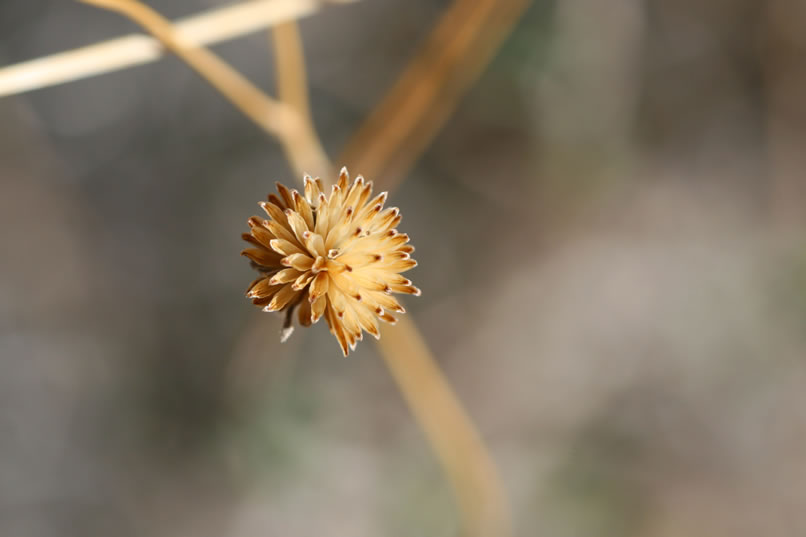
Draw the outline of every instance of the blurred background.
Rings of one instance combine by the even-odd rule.
[[[517,536],[784,537],[806,534],[806,247],[806,3],[781,0],[534,0],[438,134],[392,192],[391,203],[400,207],[420,264],[410,275],[424,295],[406,304],[498,461],[512,503]],[[286,345],[277,341],[282,318],[262,313],[242,296],[252,278],[239,235],[277,179],[292,186],[296,179],[278,146],[177,59],[169,56],[157,63],[0,99],[0,535],[7,537],[96,536],[457,536],[458,518],[449,487],[371,341],[345,360],[324,325],[297,331]],[[429,0],[367,0],[325,9],[301,21],[315,122],[329,154],[335,157],[392,84],[450,2]],[[133,32],[135,26],[116,15],[72,2],[53,0],[6,0],[0,4],[0,65],[7,65]],[[264,89],[274,87],[272,56],[265,31],[213,47]],[[152,0],[149,4],[172,19],[224,4],[215,0]]]

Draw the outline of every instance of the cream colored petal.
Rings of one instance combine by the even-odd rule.
[[[269,304],[264,307],[264,311],[278,311],[284,308],[295,298],[301,293],[294,290],[290,284],[286,284],[276,293]]]
[[[286,256],[298,253],[306,253],[304,250],[293,243],[287,240],[283,239],[274,239],[270,241],[270,247],[276,252],[282,255],[282,256]]]
[[[304,191],[306,200],[315,208],[318,204],[318,198],[321,191],[320,190],[317,184],[309,174],[304,177]]]
[[[251,244],[260,248],[265,248],[265,246],[256,239],[251,233],[243,233],[241,234],[241,238],[245,241],[249,242]]]
[[[343,208],[344,193],[337,184],[332,186],[332,190],[330,198],[328,202],[328,231],[338,224],[341,216],[341,212]]]
[[[372,181],[366,181],[356,203],[352,204],[356,209],[358,211],[364,208],[365,205],[372,194],[373,189],[373,185]]]
[[[282,211],[288,208],[283,200],[275,194],[268,194],[268,201],[278,207]]]
[[[386,268],[392,271],[400,273],[412,269],[418,265],[417,261],[412,259],[404,259],[402,260],[397,260],[391,261],[386,264]]]
[[[313,216],[313,212],[311,207],[307,200],[295,190],[292,193],[295,203],[297,213],[301,215],[305,222],[307,229],[312,230],[315,224]]]
[[[313,260],[308,256],[304,254],[292,254],[282,259],[281,262],[284,266],[292,267],[302,272],[310,270],[313,264]]]
[[[291,286],[296,290],[300,290],[308,286],[314,277],[314,274],[310,271],[306,271],[297,278]]]
[[[355,208],[359,206],[357,204],[364,187],[363,177],[359,175],[350,187],[345,197],[344,204]]]
[[[380,314],[379,313],[378,318],[383,321],[393,325],[397,323],[397,318],[393,316],[387,312],[384,312]]]
[[[391,207],[382,211],[374,220],[370,229],[373,231],[386,231],[394,227],[400,220],[399,208],[395,207]]]
[[[303,235],[304,243],[307,249],[312,255],[321,256],[325,256],[325,244],[322,236],[316,233],[307,232]]]
[[[270,279],[270,284],[282,284],[291,282],[295,280],[300,276],[300,272],[293,268],[286,268],[275,273]]]
[[[409,241],[409,236],[404,233],[399,233],[395,230],[388,230],[383,239],[384,244],[391,249],[399,249],[399,247],[405,244]]]
[[[323,295],[317,298],[311,305],[311,312],[310,321],[313,323],[317,322],[325,312],[327,305],[327,297]]]
[[[348,339],[340,318],[332,307],[328,307],[326,310],[326,320],[330,328],[331,332],[335,335],[345,357],[349,355],[349,344]]]
[[[376,253],[371,253],[351,251],[339,257],[339,261],[356,269],[364,267],[371,264],[383,262],[383,255]]]
[[[316,221],[314,231],[315,233],[325,237],[329,229],[329,206],[328,201],[324,194],[320,193],[316,216]]]
[[[312,301],[325,294],[328,292],[330,278],[327,272],[323,271],[318,273],[313,279],[310,285],[309,296],[309,300]]]
[[[296,212],[288,208],[285,212],[286,217],[289,223],[289,226],[294,233],[297,240],[300,244],[304,244],[303,234],[308,230],[307,225],[302,217]]]
[[[302,244],[298,241],[294,233],[289,229],[275,221],[267,221],[266,225],[271,232],[279,239],[283,239],[296,245],[301,249],[303,248]]]
[[[347,192],[347,188],[349,187],[349,173],[346,166],[341,168],[338,181],[338,185],[343,192]]]
[[[328,261],[325,257],[321,256],[317,256],[311,268],[314,273],[318,273],[321,271],[326,270]]]
[[[364,305],[360,304],[353,307],[362,329],[373,335],[376,339],[380,338],[379,326],[375,314],[368,308]]]
[[[285,208],[293,208],[294,206],[293,197],[290,191],[286,186],[279,182],[275,183],[278,192],[281,196],[285,204]]]
[[[363,228],[367,231],[372,231],[372,227],[373,221],[378,214],[380,214],[383,208],[383,202],[376,201],[383,196],[385,200],[385,191],[363,209],[357,213],[354,219],[355,223]]]
[[[362,339],[362,330],[357,316],[354,310],[350,305],[344,311],[341,317],[342,323],[348,336],[350,346],[354,349],[356,341]]]
[[[266,279],[266,276],[260,276],[251,282],[247,288],[244,295],[249,296],[249,293],[257,284]]]
[[[392,296],[383,292],[365,292],[364,296],[366,303],[376,308],[379,306],[385,310],[389,310],[401,313],[405,313],[405,310],[401,304]]]
[[[269,278],[262,278],[253,285],[245,295],[249,298],[259,298],[272,296],[280,287],[271,283]]]
[[[251,229],[251,233],[257,240],[260,244],[266,248],[270,248],[270,242],[274,239],[274,235],[267,229],[262,226],[254,227]]]
[[[362,288],[350,277],[350,273],[344,272],[337,272],[329,270],[330,280],[331,278],[331,284],[336,286],[346,295],[356,300],[361,300]]]
[[[364,270],[352,270],[354,271],[345,273],[345,277],[349,277],[358,287],[368,290],[375,291],[384,291],[387,287],[386,283],[381,280],[374,274]]]
[[[269,201],[268,202],[264,201],[265,202],[260,202],[260,205],[270,218],[280,224],[285,226],[287,222],[282,208],[275,204]]]
[[[278,267],[281,263],[281,257],[274,252],[263,248],[249,248],[242,251],[241,255],[245,256],[259,265],[266,267]]]

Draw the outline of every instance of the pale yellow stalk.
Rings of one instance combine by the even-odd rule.
[[[142,34],[133,34],[23,62],[0,68],[0,97],[25,92],[148,63],[161,58],[165,51],[158,40]],[[239,3],[214,9],[175,21],[173,27],[177,33],[200,45],[211,45],[251,33],[273,25],[309,16],[318,11],[323,4],[323,0],[256,0],[246,3]]]

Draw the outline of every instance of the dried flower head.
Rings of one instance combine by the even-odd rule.
[[[250,232],[241,236],[254,247],[245,249],[242,254],[251,260],[260,277],[249,285],[246,296],[265,311],[286,311],[283,341],[291,334],[294,309],[298,312],[299,324],[308,326],[324,317],[346,356],[363,337],[363,329],[379,339],[378,319],[394,324],[397,319],[388,312],[405,313],[404,309],[391,293],[421,294],[401,273],[418,265],[409,255],[415,250],[408,242],[410,238],[394,229],[402,219],[397,208],[382,209],[387,196],[386,191],[371,199],[372,183],[358,176],[351,186],[346,168],[342,168],[338,181],[327,197],[320,179],[305,178],[304,196],[277,183],[278,196],[270,193],[268,200],[260,203],[269,218],[251,217],[248,221]]]

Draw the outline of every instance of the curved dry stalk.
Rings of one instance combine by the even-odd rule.
[[[270,29],[271,38],[273,46],[276,69],[278,99],[294,107],[313,129],[308,94],[308,88],[302,39],[299,32],[298,25],[295,21],[289,21],[284,23],[276,25]]]
[[[477,431],[445,378],[417,328],[409,318],[404,316],[393,327],[384,327],[379,344],[383,356],[407,402],[449,477],[463,515],[466,534],[476,537],[506,537],[511,535],[509,506],[494,463]]]
[[[153,10],[136,0],[80,0],[78,1],[121,13],[147,30],[167,48],[195,70],[242,112],[269,133],[278,138],[296,174],[300,176],[305,173],[324,174],[329,170],[330,166],[320,142],[297,111],[289,105],[272,99],[216,55],[175,31],[171,23]]]
[[[382,188],[391,189],[399,182],[418,156],[424,151],[453,112],[461,97],[480,74],[530,3],[530,0],[457,0],[447,10],[403,73],[346,146],[342,163],[371,177],[383,177]]]
[[[491,457],[412,321],[404,317],[396,326],[385,329],[380,342],[380,350],[399,387],[452,483],[468,535],[481,537],[507,537],[511,534],[507,502]],[[304,98],[307,109],[307,98],[297,94],[297,105],[278,102],[268,97],[210,52],[174,34],[169,22],[135,0],[78,0],[118,11],[134,20],[155,36],[169,49],[195,69],[245,114],[268,132],[278,137],[295,169],[327,169],[331,167],[311,128],[306,130],[306,119],[301,113],[300,99]],[[287,68],[285,81],[281,81],[281,92],[292,92],[292,79],[304,68],[300,65],[292,65]],[[373,159],[371,164],[378,170],[383,169],[383,159]],[[381,129],[386,136],[395,125],[388,124]],[[284,37],[284,46],[292,43]],[[300,53],[295,61],[303,59]]]
[[[89,77],[155,61],[166,52],[157,39],[141,34],[133,34],[19,63],[0,68],[0,96],[16,94]],[[323,0],[254,0],[253,2],[241,3],[219,8],[177,20],[174,24],[174,30],[201,45],[210,45],[248,34],[272,25],[301,18],[315,13],[323,4]]]

